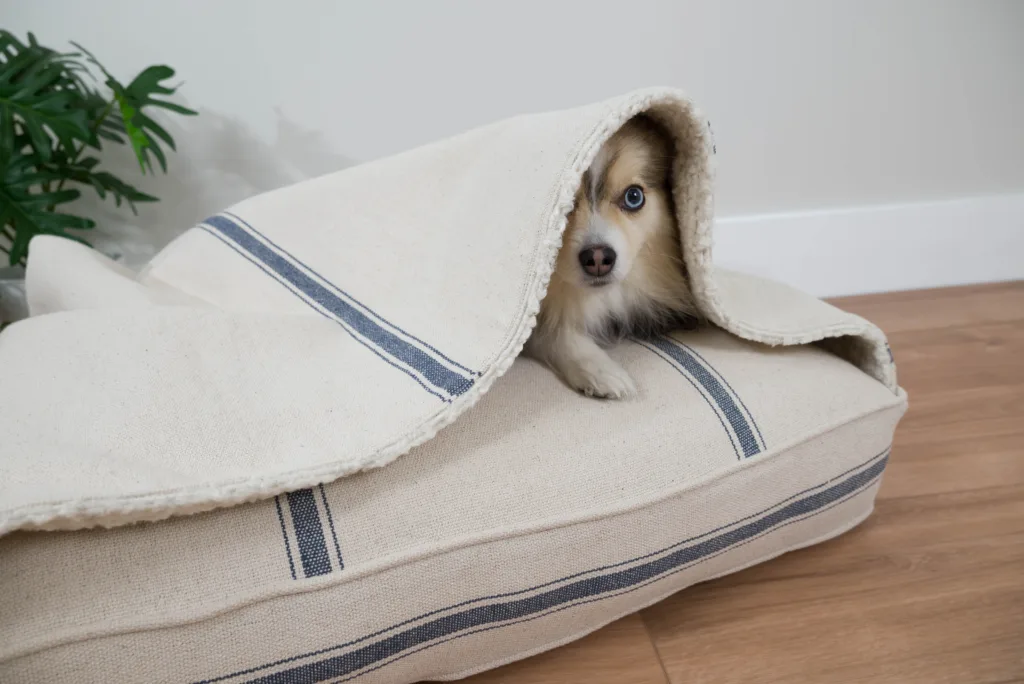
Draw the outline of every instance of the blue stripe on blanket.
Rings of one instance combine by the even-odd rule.
[[[360,336],[389,357],[414,370],[433,387],[452,397],[460,396],[474,384],[474,380],[447,366],[425,350],[384,327],[364,312],[338,295],[314,277],[302,263],[287,257],[256,237],[234,219],[224,215],[216,215],[203,222],[254,259],[283,284],[287,283],[292,291],[301,297],[309,305],[326,314]]]
[[[320,274],[262,233],[256,229],[249,223],[237,215],[225,210],[223,214],[241,224],[276,250],[304,268],[340,295],[357,305],[386,326],[390,327],[431,351],[450,364],[472,376],[480,377],[481,373],[472,370],[455,361],[428,343],[382,317]]]
[[[740,520],[649,554],[616,564],[594,569],[513,593],[476,599],[421,615],[347,643],[202,681],[195,684],[210,684],[241,677],[348,648],[435,615],[445,614],[342,654],[294,666],[245,681],[266,684],[312,684],[329,680],[341,682],[367,674],[415,653],[459,638],[535,619],[574,607],[628,593],[746,544],[786,526],[821,513],[868,489],[880,478],[888,461],[888,449],[856,467]],[[496,599],[511,599],[467,608],[472,604]]]
[[[761,453],[763,445],[755,436],[751,423],[739,406],[742,402],[727,388],[728,384],[719,380],[720,376],[701,363],[688,347],[674,340],[664,337],[655,337],[648,342],[673,361],[673,368],[696,381],[707,396],[716,406],[731,428],[730,441],[734,433],[745,458]],[[642,345],[650,349],[646,343]]]
[[[293,286],[287,282],[278,278],[275,274],[262,263],[250,255],[215,229],[207,225],[200,225],[199,228],[222,242],[280,284],[287,290],[310,306],[313,310],[337,324],[358,343],[365,347],[387,364],[407,375],[430,394],[445,402],[450,403],[451,399],[434,390],[415,373],[411,370],[391,359],[354,332],[344,324],[311,303]]]

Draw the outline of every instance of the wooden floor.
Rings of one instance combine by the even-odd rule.
[[[838,299],[836,305],[872,320],[889,334],[902,386],[909,392],[910,410],[901,423],[874,513],[864,524],[836,540],[789,554],[754,568],[691,588],[570,645],[463,681],[473,684],[573,684],[794,682],[799,683],[863,682],[989,684],[1024,681],[1024,282]]]

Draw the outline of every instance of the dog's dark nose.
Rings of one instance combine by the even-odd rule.
[[[595,277],[599,277],[604,276],[611,272],[615,264],[616,258],[616,253],[613,248],[607,245],[596,245],[594,246],[586,247],[580,251],[578,258],[583,270],[588,274]]]

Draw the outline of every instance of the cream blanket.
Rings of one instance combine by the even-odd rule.
[[[193,228],[163,250],[141,273],[129,272],[77,243],[45,236],[33,240],[27,282],[31,317],[0,333],[0,534],[17,529],[69,529],[152,520],[265,498],[387,464],[422,443],[469,409],[512,364],[532,330],[581,176],[604,141],[631,116],[646,110],[666,124],[677,138],[676,198],[685,256],[698,304],[709,321],[741,337],[771,345],[822,341],[895,391],[895,373],[884,337],[872,324],[782,285],[712,268],[713,144],[710,126],[680,91],[649,88],[580,108],[512,118],[401,154],[251,198]]]

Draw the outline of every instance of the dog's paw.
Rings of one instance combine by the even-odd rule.
[[[593,357],[575,361],[562,370],[569,385],[586,396],[599,398],[616,399],[622,399],[636,394],[636,387],[634,382],[627,372],[611,359],[603,359],[599,357]]]

